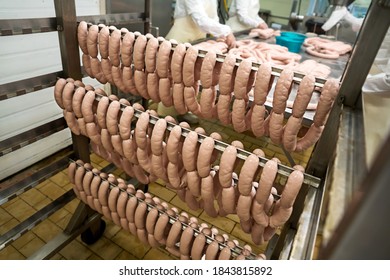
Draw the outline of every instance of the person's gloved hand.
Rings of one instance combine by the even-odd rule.
[[[331,16],[329,18],[321,28],[325,31],[327,31],[329,30],[339,22],[348,12],[346,7],[341,7],[341,8],[336,10],[332,12]]]
[[[264,22],[260,23],[257,27],[257,28],[262,29],[267,29],[268,27],[268,25]]]
[[[236,45],[236,39],[233,33],[231,33],[226,37],[225,41],[228,46],[229,49],[234,48]]]
[[[351,24],[352,28],[353,31],[355,32],[359,31],[360,28],[363,22],[363,18],[357,18],[353,16],[350,12],[347,12],[344,18],[345,18],[345,20]]]

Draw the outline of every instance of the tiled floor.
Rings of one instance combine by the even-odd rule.
[[[144,245],[136,238],[110,221],[106,220],[107,227],[103,236],[94,244],[89,246],[82,242],[79,236],[53,257],[53,259],[103,259],[107,260],[122,259],[174,259],[175,257],[162,248],[153,248]],[[67,176],[66,169],[30,190],[0,206],[0,236],[43,207],[72,188]],[[69,221],[79,202],[75,199],[28,232],[0,251],[0,259],[26,259],[65,228]],[[229,234],[232,238],[236,238],[242,244],[251,244],[255,252],[263,252],[266,246],[255,246],[251,241],[250,235],[243,233],[241,229],[236,215],[230,215],[226,217],[211,218],[201,210],[195,211],[190,210],[178,197],[174,192],[166,188],[157,182],[149,185],[149,192],[168,202],[170,205],[186,211],[200,220],[216,227],[221,231]],[[241,140],[246,150],[251,151],[257,148],[263,148],[267,158],[278,157],[284,164],[288,165],[288,161],[281,148],[271,143],[269,138],[256,139],[249,133],[237,133],[229,127],[220,126],[217,122],[201,121],[200,125],[209,133],[216,131],[222,135],[224,142],[229,143],[234,140]],[[311,152],[310,149],[304,153],[293,153],[292,155],[297,164],[306,165]],[[93,154],[91,159],[94,166],[100,169],[107,165],[106,161]],[[116,171],[115,175],[120,175],[120,171]]]

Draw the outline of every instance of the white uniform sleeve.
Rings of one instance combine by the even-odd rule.
[[[260,24],[264,22],[264,20],[257,15],[253,18],[250,17],[248,13],[248,8],[252,8],[250,4],[251,4],[252,0],[239,0],[241,1],[236,1],[236,10],[238,18],[239,21],[243,24],[249,26],[253,28],[257,27]]]
[[[185,3],[187,12],[191,17],[193,21],[194,21],[203,32],[208,33],[216,37],[226,36],[232,32],[230,27],[226,25],[220,24],[215,18],[213,19],[208,16],[204,10],[202,6],[201,1],[195,0],[186,0]]]

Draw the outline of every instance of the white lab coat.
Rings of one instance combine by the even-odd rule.
[[[229,18],[226,24],[230,26],[234,33],[240,31],[247,29],[256,28],[260,24],[265,21],[257,15],[260,9],[260,0],[232,0],[229,10]]]
[[[180,42],[189,42],[201,39],[206,38],[206,34],[210,34],[216,37],[226,36],[232,32],[230,27],[219,23],[219,19],[217,9],[217,0],[177,0],[174,15],[174,23],[170,31],[165,37],[167,39],[174,39]]]

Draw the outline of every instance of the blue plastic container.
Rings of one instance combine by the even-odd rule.
[[[290,52],[299,53],[302,45],[307,36],[299,33],[291,32],[281,32],[281,36],[277,36],[276,39],[276,44],[287,47]]]
[[[300,33],[284,31],[285,32],[281,32],[281,36],[283,37],[287,37],[292,39],[302,41],[302,42],[308,37],[305,35]]]

